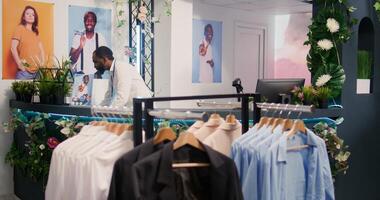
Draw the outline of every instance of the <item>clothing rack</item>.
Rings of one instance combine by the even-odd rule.
[[[260,118],[261,109],[257,107],[256,102],[260,102],[261,98],[260,94],[246,93],[248,94],[230,94],[210,95],[188,96],[166,97],[139,98],[133,98],[133,122],[134,130],[133,128],[134,145],[136,146],[142,143],[142,130],[144,125],[145,135],[147,140],[154,136],[153,122],[154,116],[149,115],[149,111],[154,110],[154,102],[174,101],[193,100],[215,99],[236,98],[241,98],[241,109],[242,131],[243,133],[248,131],[249,125],[249,98],[252,97],[254,98],[253,105],[253,120],[257,122]],[[144,124],[142,122],[144,117]]]
[[[286,104],[268,103],[257,103],[257,106],[262,109],[265,110],[280,111],[284,111],[301,112],[313,113],[315,110],[315,106],[313,105],[298,105]]]

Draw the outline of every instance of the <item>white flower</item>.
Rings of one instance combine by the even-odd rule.
[[[332,77],[330,76],[332,75],[326,74],[325,74],[321,76],[317,79],[316,85],[317,87],[321,87],[325,85],[328,81],[330,81]]]
[[[61,130],[60,132],[65,135],[68,136],[70,133],[70,128],[66,127],[62,129]]]
[[[317,43],[320,48],[324,50],[330,50],[333,46],[333,44],[330,40],[326,39],[321,39],[323,40],[319,40]]]
[[[335,33],[339,31],[340,26],[338,22],[333,18],[328,18],[327,21],[326,26],[329,30],[331,33]]]
[[[38,146],[40,147],[39,148],[42,150],[46,149],[44,148],[46,147],[42,144]]]

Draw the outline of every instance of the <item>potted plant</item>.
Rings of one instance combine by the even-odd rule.
[[[358,63],[357,80],[357,94],[366,94],[370,93],[370,83],[372,69],[371,71],[373,60],[372,56],[369,51],[361,50],[358,51],[357,59]]]
[[[34,94],[36,93],[36,86],[34,82],[30,81],[16,81],[14,82],[13,82],[11,87],[16,96],[16,100],[30,103]]]
[[[315,100],[316,92],[316,91],[313,86],[306,86],[302,88],[302,92],[304,97],[303,104],[306,105],[315,105],[316,99]]]
[[[17,101],[21,101],[21,94],[22,94],[20,90],[21,90],[21,85],[20,81],[16,81],[12,82],[11,88],[14,93],[15,93],[16,99]]]
[[[318,103],[318,107],[323,109],[328,108],[328,101],[330,97],[331,99],[331,90],[327,87],[320,87],[316,88],[316,96]]]
[[[69,59],[62,59],[61,62],[57,59],[56,60],[55,67],[40,67],[38,73],[35,80],[39,82],[38,86],[40,98],[41,103],[61,105],[64,104],[65,96],[69,94],[71,89],[72,82],[72,74],[70,68],[71,63]]]

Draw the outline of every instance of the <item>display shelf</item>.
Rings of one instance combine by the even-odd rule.
[[[43,104],[37,103],[28,103],[14,100],[10,100],[9,104],[11,108],[15,108],[24,110],[31,111],[46,113],[52,113],[68,115],[85,116],[92,116],[91,111],[91,107],[87,106],[80,106],[60,105]]]

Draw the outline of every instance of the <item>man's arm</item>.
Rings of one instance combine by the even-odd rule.
[[[130,98],[130,92],[132,84],[132,76],[129,64],[127,63],[121,62],[123,63],[116,63],[115,70],[116,83],[117,87],[116,93],[112,103],[113,106],[125,106]]]
[[[111,105],[112,97],[111,91],[112,89],[111,90],[112,84],[111,80],[110,78],[108,82],[108,86],[107,93],[106,91],[103,101],[99,104],[102,106],[109,106]]]
[[[76,38],[74,37],[73,47],[71,48],[70,52],[69,56],[70,54],[70,58],[72,62],[72,63],[76,63],[83,48],[85,46],[86,40],[85,36],[80,36],[79,42],[79,46],[76,48],[75,49],[76,44],[75,46],[75,40]]]

